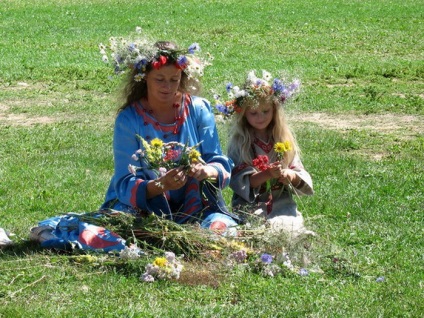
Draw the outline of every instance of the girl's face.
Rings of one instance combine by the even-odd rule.
[[[158,69],[152,69],[146,76],[146,82],[149,102],[153,100],[159,102],[168,103],[173,103],[176,94],[180,85],[182,71],[173,65],[162,66],[162,67]]]
[[[273,118],[273,105],[268,103],[264,104],[261,103],[258,107],[252,108],[248,108],[245,113],[246,120],[257,132],[266,131]]]

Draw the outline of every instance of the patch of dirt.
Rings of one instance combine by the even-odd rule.
[[[56,118],[48,117],[46,116],[32,117],[25,114],[16,114],[8,112],[9,107],[3,104],[0,104],[0,125],[4,125],[4,124],[8,125],[25,126],[30,126],[36,124],[47,124],[55,122],[59,119]]]
[[[296,123],[309,122],[317,125],[325,129],[329,129],[342,131],[353,130],[366,130],[381,133],[391,133],[395,132],[404,135],[408,135],[423,132],[424,122],[424,117],[420,116],[395,114],[377,114],[367,115],[339,114],[317,113],[306,113],[290,116],[289,121]]]
[[[289,122],[293,122],[294,124],[311,123],[315,124],[325,129],[331,129],[340,131],[357,130],[367,130],[371,132],[384,133],[395,133],[402,136],[408,136],[423,132],[424,122],[424,116],[405,115],[397,114],[378,114],[366,115],[344,114],[334,114],[328,113],[315,112],[307,113],[293,114],[289,116]],[[65,119],[63,118],[42,116],[37,117],[33,117],[23,113],[12,113],[6,101],[0,104],[0,125],[6,124],[11,125],[30,126],[36,124],[48,124]],[[43,89],[41,84],[33,86],[24,82],[19,82],[16,86],[2,87],[5,89],[13,90],[38,89]],[[27,100],[24,107],[31,107]],[[17,103],[10,101],[10,105]],[[43,102],[48,103],[45,99]],[[343,85],[350,85],[349,83]]]

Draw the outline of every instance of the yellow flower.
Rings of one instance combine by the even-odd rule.
[[[291,144],[290,141],[286,141],[284,142],[286,149],[286,151],[291,151],[293,149]]]
[[[158,257],[154,260],[153,265],[160,267],[165,267],[167,263],[167,259],[164,257]]]
[[[151,142],[151,146],[154,148],[161,148],[163,146],[163,142],[162,140],[158,138],[154,138]]]
[[[200,152],[195,149],[192,149],[189,154],[189,159],[190,163],[194,163],[198,162],[201,155]]]
[[[277,154],[281,154],[287,151],[287,148],[285,143],[281,142],[276,142],[274,146],[274,150]]]

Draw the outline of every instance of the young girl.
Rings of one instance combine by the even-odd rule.
[[[227,91],[233,99],[227,103],[217,105],[218,110],[227,115],[232,115],[234,122],[232,134],[229,142],[228,155],[234,162],[235,166],[232,171],[230,186],[234,192],[232,201],[233,211],[250,212],[264,217],[270,225],[271,229],[277,231],[282,230],[293,236],[305,233],[313,233],[304,229],[302,214],[298,210],[292,195],[313,195],[311,176],[304,168],[300,158],[300,151],[295,138],[286,122],[283,105],[299,88],[299,82],[295,81],[286,87],[280,79],[274,79],[273,84],[268,84],[272,74],[263,70],[263,77],[258,79],[253,71],[248,74],[246,82],[241,90],[238,86],[227,85]]]

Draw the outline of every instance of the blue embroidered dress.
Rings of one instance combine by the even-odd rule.
[[[224,218],[229,225],[236,225],[239,218],[228,211],[221,193],[221,189],[229,185],[233,161],[222,154],[214,117],[209,102],[202,98],[184,95],[181,103],[180,112],[177,116],[176,123],[169,125],[160,124],[137,102],[121,111],[116,118],[113,144],[115,167],[115,173],[112,178],[101,210],[112,209],[132,213],[154,213],[179,223],[198,221],[206,227],[217,218]],[[161,195],[148,199],[146,195],[148,181],[157,178],[156,173],[151,170],[143,169],[135,176],[128,171],[128,164],[138,164],[131,158],[135,151],[142,149],[140,141],[136,136],[138,134],[148,141],[154,138],[158,138],[166,142],[174,141],[192,146],[202,142],[197,149],[201,154],[202,159],[218,171],[218,176],[214,185],[204,182],[199,182],[193,178],[189,178],[184,187],[177,190],[167,191]],[[79,214],[69,213],[65,215],[50,218],[39,222],[39,226],[32,229],[31,233],[37,241],[42,237],[41,247],[67,249],[75,246],[82,249],[110,251],[119,251],[125,249],[125,240],[118,235],[104,228],[81,221]]]
[[[120,112],[116,118],[113,144],[115,171],[106,194],[105,202],[101,208],[112,208],[120,211],[153,213],[181,223],[205,219],[209,214],[217,212],[226,214],[237,220],[239,218],[228,211],[220,190],[229,185],[230,179],[230,173],[233,167],[233,161],[222,153],[214,117],[210,104],[206,99],[186,94],[182,98],[179,113],[176,117],[176,123],[167,125],[160,123],[145,110],[140,102],[136,102]],[[177,142],[191,146],[201,143],[197,149],[206,163],[214,167],[218,172],[218,177],[213,186],[205,182],[199,182],[193,178],[189,178],[185,186],[177,190],[167,191],[162,195],[147,199],[146,193],[148,181],[157,178],[156,172],[148,169],[138,170],[136,177],[128,171],[128,164],[141,165],[139,161],[133,161],[132,156],[136,150],[143,149],[141,141],[136,137],[137,133],[149,142],[156,137],[166,142]]]

